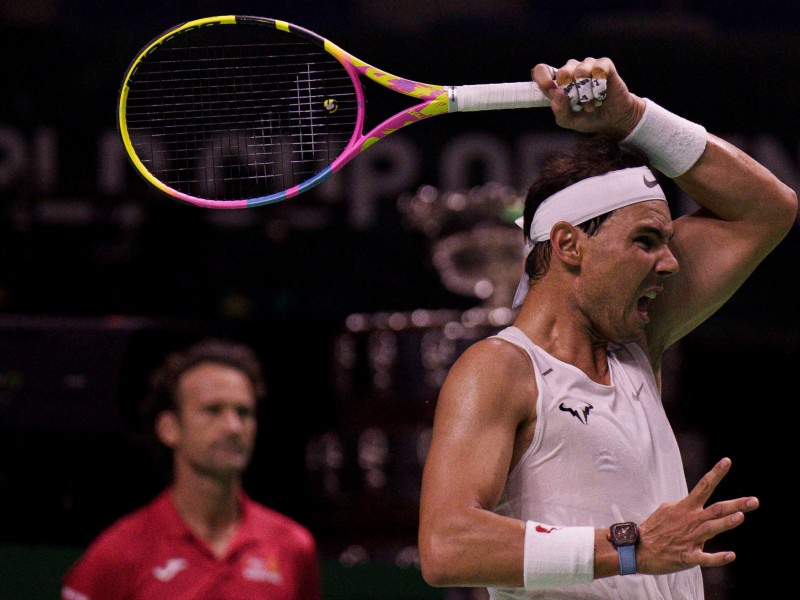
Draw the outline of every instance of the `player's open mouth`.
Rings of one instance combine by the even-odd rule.
[[[649,322],[648,307],[651,300],[657,296],[658,290],[652,289],[654,290],[650,290],[640,297],[637,304],[637,308],[640,315],[646,322]]]

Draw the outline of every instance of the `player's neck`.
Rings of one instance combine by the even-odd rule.
[[[607,348],[608,340],[600,337],[593,331],[590,325],[570,303],[568,298],[545,277],[531,287],[515,323],[534,343],[555,358],[579,368],[593,381],[606,385],[610,383],[607,356]]]

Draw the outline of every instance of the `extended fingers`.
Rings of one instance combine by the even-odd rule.
[[[724,517],[707,521],[698,528],[698,534],[704,542],[724,532],[736,528],[744,522],[745,516],[743,512],[738,511]]]
[[[754,510],[759,507],[759,502],[757,498],[753,497],[743,497],[737,499],[718,502],[705,508],[704,513],[710,518],[721,518],[739,512],[745,513]]]
[[[707,473],[700,480],[690,493],[687,499],[701,507],[705,505],[716,488],[731,468],[731,462],[729,458],[723,458]]]
[[[752,497],[733,500],[716,503],[704,509],[703,514],[707,520],[701,525],[699,532],[705,541],[721,533],[732,529],[742,524],[745,518],[745,513],[754,510],[758,507],[759,503],[757,499]]]
[[[733,562],[736,558],[735,553],[730,551],[722,551],[724,552],[710,553],[700,552],[695,556],[692,557],[688,563],[690,565],[698,565],[702,567],[720,567]]]
[[[688,568],[695,565],[706,567],[724,566],[737,558],[733,552],[705,553],[702,548],[708,541],[718,535],[741,525],[745,519],[745,514],[759,508],[759,500],[753,496],[721,501],[705,507],[707,501],[730,469],[731,461],[726,458],[720,461],[704,476],[687,497],[678,502],[663,504],[640,525],[640,545],[639,550],[642,554],[644,573],[663,573]]]

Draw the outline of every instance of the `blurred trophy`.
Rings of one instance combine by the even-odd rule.
[[[470,309],[420,308],[406,312],[355,313],[348,315],[331,347],[333,388],[338,406],[338,421],[308,440],[306,458],[309,488],[320,501],[319,511],[328,511],[325,522],[339,524],[344,565],[375,558],[389,535],[395,540],[397,564],[415,564],[414,547],[422,473],[431,437],[431,427],[439,391],[453,363],[472,344],[513,323],[516,313],[510,307],[523,268],[523,233],[513,222],[522,211],[523,199],[512,188],[498,184],[487,184],[464,193],[442,192],[429,185],[398,199],[397,208],[406,226],[426,236],[432,260],[444,286],[451,291],[477,300]],[[367,522],[366,530],[380,532],[378,540],[354,533]]]
[[[510,307],[517,286],[523,271],[523,243],[521,231],[513,222],[521,214],[524,200],[513,188],[497,183],[488,183],[465,192],[441,192],[433,186],[423,186],[415,194],[400,196],[396,207],[407,225],[421,232],[429,239],[432,261],[445,288],[454,293],[477,298],[484,307]]]

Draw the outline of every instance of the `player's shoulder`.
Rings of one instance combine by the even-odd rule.
[[[530,399],[537,397],[538,391],[534,369],[530,357],[523,348],[503,338],[491,337],[475,343],[462,354],[453,366],[448,375],[439,398],[439,402],[473,405],[483,413],[495,413],[499,411],[519,419],[527,418],[532,407]]]
[[[493,336],[477,342],[469,347],[455,363],[454,368],[458,371],[473,373],[488,378],[502,377],[506,382],[517,381],[524,382],[528,381],[533,373],[530,356],[521,346],[501,337]]]

